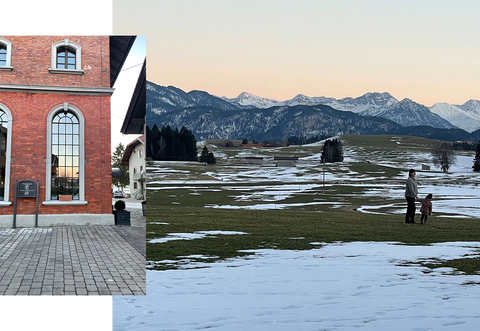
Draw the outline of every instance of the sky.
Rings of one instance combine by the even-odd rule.
[[[479,65],[480,47],[478,41],[480,2],[471,0],[449,1],[444,0],[404,1],[357,0],[247,0],[237,1],[207,0],[138,0],[134,2],[126,0],[115,0],[113,26],[115,33],[133,33],[147,36],[149,64],[147,79],[161,85],[172,85],[187,91],[198,89],[220,96],[234,97],[245,91],[259,96],[281,100],[289,99],[300,93],[310,96],[323,96],[339,98],[360,96],[367,92],[388,92],[398,99],[408,98],[428,106],[442,101],[460,105],[471,99],[480,99]]]
[[[120,132],[135,86],[145,58],[146,46],[146,37],[138,35],[124,64],[121,72],[114,86],[115,90],[111,98],[111,111],[112,139],[111,148],[113,152],[120,142],[125,146],[136,139],[140,135],[124,135]]]

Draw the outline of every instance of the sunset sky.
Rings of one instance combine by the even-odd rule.
[[[148,60],[147,79],[161,85],[172,85],[187,91],[198,89],[220,96],[234,97],[244,91],[260,96],[282,100],[289,99],[300,93],[310,96],[356,97],[368,92],[389,92],[398,99],[408,98],[428,106],[438,102],[461,104],[470,99],[480,99],[480,45],[478,41],[480,2],[471,0],[445,1],[315,0],[245,0],[239,1],[199,0],[115,0],[113,8],[113,32],[117,33],[147,35],[147,56]]]

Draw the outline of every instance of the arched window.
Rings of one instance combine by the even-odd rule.
[[[69,47],[60,47],[58,48],[57,49],[57,64],[56,68],[59,69],[76,69],[76,51],[73,49]]]
[[[81,70],[81,46],[67,39],[60,41],[53,44],[52,45],[51,67],[49,70],[50,73],[59,74],[83,74],[83,70]]]
[[[52,125],[52,169],[51,200],[59,200],[59,195],[71,195],[73,200],[79,200],[79,157],[80,151],[79,128],[79,122],[75,114],[68,111],[59,113],[53,118]]]
[[[10,71],[13,69],[11,65],[11,50],[12,46],[11,42],[5,39],[0,37],[0,70],[5,71]]]
[[[11,124],[11,115],[8,109],[2,104],[0,104],[0,205],[10,205],[9,198],[10,169],[11,157],[11,132],[10,128]]]
[[[46,192],[46,196],[44,204],[70,203],[77,204],[86,204],[84,189],[84,121],[83,116],[79,109],[67,103],[53,108],[48,117],[47,124],[47,156],[46,161],[47,165]],[[72,202],[61,202],[60,195],[71,196]]]
[[[1,44],[0,45],[0,66],[6,66],[7,56],[7,47],[5,45]]]

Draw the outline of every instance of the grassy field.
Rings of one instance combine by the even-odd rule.
[[[217,164],[213,167],[190,163],[169,163],[149,171],[148,211],[147,216],[147,258],[150,268],[160,270],[176,268],[196,262],[211,262],[252,254],[244,251],[266,248],[303,250],[318,247],[322,243],[360,241],[398,242],[402,244],[427,245],[431,243],[459,241],[480,241],[480,218],[450,218],[448,213],[431,218],[427,225],[405,224],[403,214],[383,208],[378,209],[380,214],[361,213],[354,210],[365,204],[383,206],[394,205],[404,208],[404,196],[390,196],[392,187],[401,193],[405,178],[399,177],[409,166],[405,163],[417,151],[416,162],[423,162],[419,157],[427,153],[434,141],[415,137],[369,136],[346,136],[341,137],[348,155],[354,161],[327,166],[327,173],[335,179],[322,186],[322,167],[316,160],[315,154],[320,152],[321,146],[294,146],[268,149],[216,148]],[[276,155],[294,155],[306,158],[293,169],[282,169],[267,167],[250,168],[241,163],[239,156],[245,153],[258,154],[267,158]],[[200,231],[238,231],[246,234],[227,235],[222,234],[190,240],[175,240],[159,243],[148,243],[150,239],[165,238],[174,233],[192,234]],[[426,265],[430,268],[448,266],[467,273],[480,272],[480,259],[466,258]],[[214,206],[233,206],[237,208],[261,206],[269,203],[273,208],[263,210],[207,208]],[[471,178],[445,176],[444,183],[467,184]],[[438,181],[437,174],[429,174],[433,180]]]
[[[344,211],[317,212],[282,210],[257,211],[243,210],[223,210],[198,207],[173,206],[169,207],[152,207],[152,200],[149,196],[147,240],[165,237],[171,233],[194,233],[200,231],[235,231],[247,233],[240,235],[217,235],[200,239],[171,241],[159,244],[147,244],[147,261],[182,260],[185,256],[200,255],[212,258],[190,258],[189,261],[216,261],[250,254],[240,250],[252,250],[264,248],[305,250],[319,246],[314,243],[365,241],[397,242],[405,244],[423,245],[433,243],[455,241],[478,241],[478,233],[480,233],[480,220],[443,218],[426,225],[403,223],[403,214],[396,217]],[[448,262],[460,270],[472,273],[480,271],[480,260],[470,258]],[[152,267],[159,270],[179,267],[177,263],[162,263]],[[440,264],[434,267],[444,266]]]

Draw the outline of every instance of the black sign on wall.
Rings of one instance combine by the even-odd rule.
[[[13,223],[13,227],[15,230],[16,226],[17,204],[17,198],[25,198],[36,197],[35,225],[35,227],[38,227],[38,210],[39,196],[38,192],[39,186],[39,180],[35,181],[30,180],[26,180],[18,182],[18,179],[16,179],[15,184],[14,212]]]
[[[17,197],[36,197],[36,182],[29,180],[26,180],[18,182],[18,186]]]

